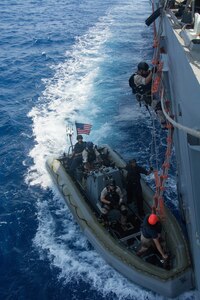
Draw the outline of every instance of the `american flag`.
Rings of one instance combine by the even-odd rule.
[[[85,134],[89,135],[92,127],[92,125],[88,124],[79,123],[75,123],[77,132],[77,134]]]

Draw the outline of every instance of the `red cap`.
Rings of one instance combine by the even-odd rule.
[[[155,225],[159,220],[157,215],[155,214],[151,214],[148,219],[148,223],[151,225]]]

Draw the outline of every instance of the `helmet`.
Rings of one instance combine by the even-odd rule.
[[[86,148],[90,150],[93,149],[93,143],[91,142],[87,142],[86,147]]]
[[[138,71],[143,70],[144,71],[148,71],[149,67],[149,65],[145,62],[140,62],[138,65]]]
[[[114,186],[115,188],[116,184],[115,180],[111,178],[109,181],[109,186]]]
[[[83,136],[81,135],[77,135],[77,140],[82,139],[83,139]]]
[[[159,220],[157,215],[155,214],[151,214],[148,219],[148,223],[151,225],[155,225]]]

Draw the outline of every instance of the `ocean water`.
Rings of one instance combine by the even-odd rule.
[[[0,156],[1,160],[0,179],[0,299],[40,300],[67,299],[130,300],[139,299],[144,300],[163,299],[163,297],[131,283],[109,266],[105,262],[86,240],[51,180],[45,168],[45,161],[48,156],[61,154],[68,149],[69,143],[66,134],[66,125],[76,121],[93,124],[90,136],[86,136],[85,140],[97,143],[108,143],[127,160],[134,157],[141,165],[149,167],[150,163],[155,161],[155,150],[157,154],[157,161],[161,166],[166,144],[166,133],[160,129],[159,125],[155,120],[156,149],[153,149],[153,140],[154,130],[151,117],[144,107],[140,108],[133,96],[128,85],[128,78],[134,71],[138,62],[143,59],[150,63],[153,55],[152,40],[152,28],[147,28],[144,22],[152,11],[148,0],[111,0],[107,1],[97,0],[8,0],[2,0],[0,4],[0,71],[0,147]],[[167,204],[178,216],[175,175],[175,157],[173,152],[172,163],[165,198]],[[176,299],[180,300],[193,299],[193,293],[188,292]],[[149,176],[148,181],[154,187],[153,177]]]

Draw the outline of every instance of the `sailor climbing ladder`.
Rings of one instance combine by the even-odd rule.
[[[156,165],[154,173],[155,183],[156,189],[154,197],[154,204],[152,210],[157,212],[163,220],[165,218],[164,209],[164,203],[163,194],[166,188],[166,183],[170,166],[170,162],[173,140],[173,134],[174,128],[181,130],[195,137],[200,138],[200,132],[182,125],[175,121],[171,110],[170,99],[165,88],[166,84],[163,74],[163,62],[162,57],[164,56],[162,47],[161,43],[162,31],[163,31],[162,24],[162,12],[165,8],[165,4],[161,10],[161,8],[154,12],[154,7],[152,2],[153,14],[147,20],[149,21],[145,23],[149,26],[154,21],[154,40],[153,45],[154,49],[153,62],[152,60],[153,65],[157,67],[157,72],[153,74],[152,87],[152,101],[155,96],[160,99],[161,108],[166,120],[166,127],[167,131],[166,144],[167,144],[166,149],[164,161],[159,171],[158,162],[158,153],[156,141],[156,134],[155,123],[153,120],[153,136],[154,146],[156,161]],[[160,19],[156,31],[155,21],[159,15]]]

